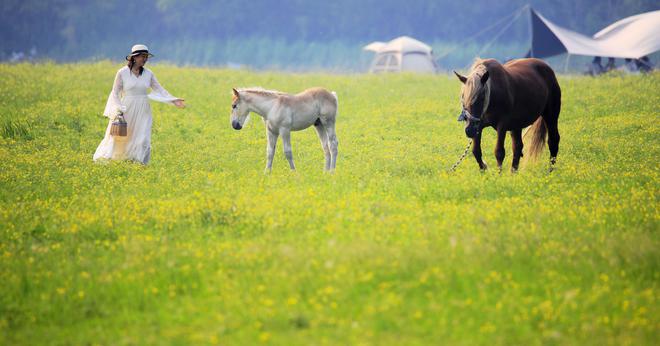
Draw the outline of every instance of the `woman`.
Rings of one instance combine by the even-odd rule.
[[[150,142],[152,122],[152,113],[148,99],[175,105],[179,108],[185,108],[184,100],[173,96],[160,85],[152,72],[144,67],[149,57],[153,56],[145,45],[137,44],[132,47],[131,55],[126,56],[127,65],[117,72],[112,90],[110,94],[103,114],[110,119],[104,138],[98,147],[93,157],[94,161],[103,160],[132,160],[145,164],[149,162],[151,149]],[[117,137],[110,134],[112,122],[118,115],[122,115],[127,123],[127,137]],[[147,94],[148,87],[152,89],[151,93]]]

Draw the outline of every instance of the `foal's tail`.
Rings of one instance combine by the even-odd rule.
[[[543,117],[539,117],[532,126],[529,131],[526,132],[525,137],[531,134],[531,142],[529,145],[528,159],[535,160],[539,155],[542,149],[544,148],[547,135],[547,128]]]

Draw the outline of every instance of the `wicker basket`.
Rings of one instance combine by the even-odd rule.
[[[122,115],[119,115],[112,123],[110,133],[112,136],[116,136],[123,137],[127,136],[127,123],[124,119]]]

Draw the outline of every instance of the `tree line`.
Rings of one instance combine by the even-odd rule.
[[[146,0],[135,2],[95,0],[4,0],[0,6],[0,58],[6,60],[12,52],[19,51],[63,61],[72,61],[97,58],[117,58],[118,52],[125,52],[133,42],[157,43],[161,52],[168,51],[178,57],[173,62],[186,63],[226,63],[234,59],[251,60],[244,55],[258,55],[259,45],[265,45],[264,49],[280,49],[283,65],[290,58],[284,53],[288,44],[306,47],[306,43],[317,45],[319,53],[309,52],[316,64],[333,63],[333,50],[338,55],[357,48],[358,52],[348,56],[350,61],[359,60],[359,46],[377,40],[388,40],[401,35],[409,35],[428,42],[460,43],[494,22],[529,4],[555,23],[589,35],[618,19],[659,8],[656,0],[535,0],[514,0],[503,2],[476,0],[468,2],[451,0],[345,0],[323,1],[293,0],[224,0],[220,1],[198,0]],[[506,44],[524,43],[528,36],[527,25],[515,25],[505,35]],[[241,46],[245,42],[255,48],[240,55]],[[488,41],[488,33],[475,38],[476,42]],[[330,54],[330,62],[313,54]]]

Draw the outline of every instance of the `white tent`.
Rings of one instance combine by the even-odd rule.
[[[370,73],[391,72],[400,72],[405,71],[425,73],[434,73],[436,68],[431,47],[415,39],[405,36],[403,36],[386,43],[380,42],[374,42],[363,47],[363,50],[372,51],[376,53],[370,68]]]
[[[660,49],[660,10],[637,15],[625,18],[614,23],[592,36],[602,42],[606,42],[611,46],[619,47],[620,49],[628,51],[630,58],[637,58],[654,53]]]
[[[531,56],[538,57],[546,57],[563,53],[574,55],[597,56],[619,58],[628,58],[637,59],[660,50],[660,11],[653,11],[626,18],[616,22],[597,33],[592,38],[556,25],[535,11],[531,9],[532,23],[532,43]]]

